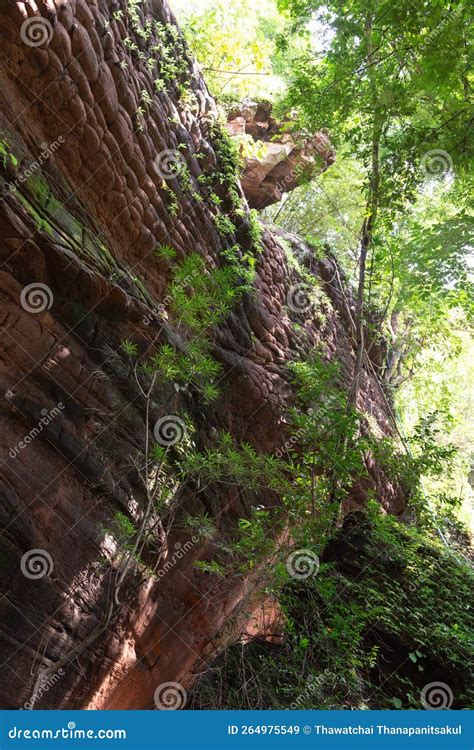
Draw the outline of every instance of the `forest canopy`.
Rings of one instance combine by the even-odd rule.
[[[174,8],[224,115],[241,99],[271,100],[274,111],[285,117],[291,112],[292,129],[304,134],[324,130],[337,150],[336,163],[324,173],[306,180],[263,213],[264,220],[305,237],[323,254],[328,247],[344,268],[357,296],[356,324],[362,336],[362,322],[370,318],[389,342],[384,378],[395,399],[401,429],[409,432],[421,423],[436,424],[437,441],[457,448],[450,477],[427,485],[431,493],[461,507],[461,516],[469,523],[474,445],[472,435],[473,288],[472,135],[472,22],[467,3],[405,1],[393,2],[319,2],[315,0],[238,0],[234,3],[174,0]]]

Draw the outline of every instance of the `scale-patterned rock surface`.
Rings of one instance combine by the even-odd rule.
[[[178,262],[196,252],[210,270],[220,264],[223,253],[237,243],[244,253],[252,250],[252,222],[246,208],[229,234],[216,224],[216,212],[230,212],[234,201],[225,184],[214,186],[223,204],[217,209],[205,179],[225,169],[213,122],[216,110],[200,75],[182,45],[168,6],[159,0],[126,6],[114,1],[0,2],[1,147],[2,207],[0,223],[2,354],[1,361],[2,455],[1,494],[0,705],[16,709],[30,702],[36,686],[36,708],[153,708],[155,687],[168,680],[188,685],[222,642],[238,633],[252,598],[252,580],[222,579],[195,569],[193,562],[207,555],[212,542],[197,542],[179,526],[167,538],[167,572],[159,577],[133,577],[123,592],[120,608],[110,611],[112,571],[103,561],[111,551],[108,530],[117,511],[138,522],[146,500],[137,467],[131,458],[142,450],[145,428],[164,414],[191,413],[201,446],[219,429],[263,452],[274,452],[285,440],[284,414],[292,395],[286,364],[321,342],[328,357],[337,357],[348,380],[355,361],[349,309],[332,260],[315,261],[304,244],[290,237],[302,265],[320,277],[325,296],[324,315],[294,311],[287,299],[301,279],[289,260],[279,236],[264,228],[253,289],[212,333],[212,355],[223,365],[220,396],[210,407],[192,390],[176,390],[172,382],[150,403],[150,419],[122,341],[133,341],[140,357],[174,334],[163,322],[172,264],[154,253],[157,246],[172,246]],[[178,498],[183,512],[207,512],[221,530],[248,512],[251,500],[235,486],[217,494],[188,485]],[[376,377],[365,373],[360,405],[387,432],[387,407]],[[25,575],[26,556],[32,549],[47,552],[45,576]],[[386,482],[380,496],[388,511],[401,512],[404,500]],[[38,690],[37,674],[48,667],[48,681]]]

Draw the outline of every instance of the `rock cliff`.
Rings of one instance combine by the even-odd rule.
[[[251,149],[249,154],[243,154],[244,167],[241,178],[243,188],[250,208],[262,209],[279,201],[283,194],[291,191],[305,180],[326,169],[335,162],[335,153],[326,134],[322,131],[312,135],[301,133],[290,119],[280,122],[272,116],[272,105],[268,102],[255,102],[249,101],[229,113],[227,127],[229,133],[243,143],[250,138],[256,145],[255,149]]]
[[[226,181],[226,153],[215,125],[215,106],[181,38],[167,3],[70,0],[2,2],[0,6],[1,147],[0,294],[2,312],[1,403],[2,412],[1,547],[0,705],[18,709],[33,701],[36,708],[153,708],[156,687],[170,680],[188,686],[225,640],[239,633],[254,602],[252,579],[223,579],[198,570],[192,563],[212,553],[213,540],[197,541],[178,523],[155,532],[162,560],[158,576],[132,575],[125,581],[118,607],[110,605],[113,575],[109,529],[118,511],[139,525],[147,498],[135,459],[154,423],[165,415],[191,414],[198,445],[206,446],[220,429],[261,452],[274,453],[286,440],[284,415],[293,395],[286,364],[321,344],[327,358],[337,358],[349,383],[354,362],[349,293],[341,285],[336,264],[329,258],[318,261],[298,238],[282,236],[265,227],[260,238],[239,188]],[[124,341],[132,341],[139,359],[173,338],[173,318],[167,314],[167,296],[174,265],[197,253],[208,270],[218,268],[229,250],[238,246],[239,257],[252,253],[256,242],[254,287],[212,331],[212,356],[222,365],[219,397],[209,405],[193,388],[176,388],[172,380],[149,400],[145,398]],[[188,484],[178,495],[177,516],[206,512],[221,533],[249,511],[255,499],[235,486],[212,490]],[[360,405],[382,432],[389,431],[387,404],[376,377],[377,361],[365,371]],[[304,282],[300,267],[320,278],[323,312],[298,303]],[[401,513],[404,499],[373,469],[373,482],[387,511]],[[24,571],[33,550],[42,550],[43,575]],[[174,263],[155,251],[172,247]],[[40,674],[47,675],[47,689],[38,690]],[[271,505],[275,499],[264,495],[258,502]],[[287,260],[290,246],[298,264]],[[230,226],[217,217],[233,217]]]

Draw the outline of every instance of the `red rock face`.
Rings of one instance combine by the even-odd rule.
[[[335,160],[335,153],[326,134],[322,131],[310,136],[299,131],[290,120],[282,124],[272,117],[272,105],[268,102],[248,102],[229,113],[227,128],[230,135],[243,144],[250,138],[256,144],[254,149],[244,149],[242,156],[244,166],[241,179],[243,188],[250,207],[258,209],[262,209],[281,200],[284,193],[290,192],[303,181],[328,168]]]
[[[224,249],[236,241],[248,244],[248,220],[244,215],[233,238],[221,235],[213,219],[216,210],[199,175],[221,169],[209,123],[215,107],[191,60],[178,54],[184,68],[158,92],[154,82],[162,53],[149,51],[155,39],[137,35],[120,2],[50,1],[39,4],[10,2],[0,4],[2,105],[1,140],[7,144],[2,170],[0,299],[2,310],[1,404],[3,421],[0,523],[1,585],[0,706],[15,709],[30,703],[36,682],[36,708],[154,708],[154,691],[164,681],[188,684],[221,644],[242,630],[246,603],[254,597],[252,580],[223,579],[197,571],[192,562],[212,554],[212,543],[194,542],[178,523],[168,531],[167,571],[157,577],[131,576],[124,586],[119,607],[110,607],[115,571],[103,563],[111,542],[106,531],[117,510],[139,521],[146,498],[131,457],[143,449],[147,409],[121,341],[134,341],[140,353],[152,351],[167,333],[152,311],[165,302],[170,266],[152,253],[159,243],[173,246],[179,262],[191,253],[199,253],[209,268],[216,266]],[[261,451],[275,451],[286,439],[283,416],[292,396],[286,364],[321,342],[330,358],[337,356],[349,381],[355,357],[345,305],[332,261],[314,261],[307,247],[290,237],[303,263],[319,276],[330,301],[323,316],[299,313],[288,306],[289,295],[301,280],[289,265],[279,239],[265,230],[254,292],[246,296],[213,334],[213,354],[224,366],[219,399],[209,408],[196,394],[175,391],[172,383],[151,402],[151,424],[163,414],[192,413],[200,446],[208,444],[216,430],[225,430]],[[180,496],[180,514],[208,513],[222,531],[248,512],[253,500],[236,487],[214,493],[190,486]],[[387,432],[386,406],[377,381],[369,372],[365,376],[360,405]],[[165,25],[166,34],[174,23],[167,5],[156,0],[139,11],[141,26],[153,20]],[[47,552],[45,575],[24,574],[26,555],[37,549]],[[165,173],[168,152],[185,162],[190,176],[186,185]],[[401,511],[404,502],[385,481],[381,497],[388,511]],[[30,19],[40,19],[43,42],[26,43]],[[38,672],[48,667],[48,680],[38,689]],[[193,93],[187,99],[179,83]],[[223,193],[224,209],[231,199]],[[34,178],[22,180],[28,169]]]

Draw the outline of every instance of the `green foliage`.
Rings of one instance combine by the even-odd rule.
[[[224,126],[220,122],[215,122],[211,130],[213,142],[219,162],[220,171],[215,172],[211,175],[201,174],[198,181],[210,189],[209,199],[212,204],[221,210],[212,217],[219,232],[224,235],[234,235],[239,227],[245,227],[248,237],[248,248],[246,252],[241,253],[241,258],[237,260],[238,252],[235,252],[235,246],[224,252],[224,256],[234,265],[238,264],[249,281],[253,271],[256,257],[262,250],[263,228],[255,210],[245,211],[240,192],[240,157],[237,144],[228,134]]]
[[[172,246],[168,245],[160,245],[155,249],[154,253],[157,258],[162,259],[167,261],[171,261],[175,259],[176,255],[176,250]]]
[[[169,289],[168,297],[170,310],[177,318],[195,334],[207,330],[225,317],[239,298],[241,293],[236,282],[236,271],[232,267],[226,266],[207,272],[201,257],[196,254],[190,254],[175,271]]]
[[[364,213],[364,201],[363,186],[365,179],[362,166],[356,159],[338,152],[336,163],[325,172],[293,190],[286,197],[284,202],[268,208],[263,213],[265,219],[272,223],[276,223],[287,231],[305,237],[313,246],[327,247],[349,275],[349,278],[354,278],[357,260],[356,255],[358,236]]]
[[[143,563],[135,553],[134,539],[137,533],[137,529],[129,517],[118,511],[114,516],[110,527],[102,527],[102,533],[110,536],[114,539],[116,546],[116,554],[115,552],[116,561],[132,554],[137,562],[141,564]]]
[[[138,354],[138,348],[136,344],[130,340],[126,339],[121,344],[121,348],[123,352],[127,355],[131,357],[136,357]]]
[[[235,233],[236,229],[230,218],[224,214],[217,214],[213,216],[214,222],[219,232],[223,234],[227,234],[231,235]]]
[[[272,455],[258,453],[251,445],[243,443],[237,444],[229,433],[221,433],[215,440],[213,446],[201,451],[190,451],[183,457],[179,467],[183,477],[189,477],[198,483],[201,492],[211,488],[213,492],[228,492],[228,488],[239,487],[249,500],[253,495],[257,501],[262,492],[280,492],[286,484],[285,466],[278,458]],[[218,570],[232,571],[234,575],[243,575],[263,564],[275,550],[275,538],[283,523],[282,519],[277,520],[274,513],[259,504],[252,507],[248,518],[240,518],[235,527],[218,545],[220,553],[217,559],[199,564],[200,569],[206,572],[214,572]],[[211,536],[213,531],[210,519],[202,517],[187,518],[187,525],[196,530],[203,536]]]
[[[240,158],[237,144],[228,134],[223,124],[217,122],[213,124],[211,131],[213,142],[219,161],[220,171],[213,174],[213,180],[219,185],[223,186],[226,190],[226,194],[230,199],[232,209],[237,213],[241,212],[243,208],[243,204],[240,195],[239,179],[240,177]]]
[[[341,503],[349,497],[355,484],[369,480],[367,461],[370,456],[403,491],[420,525],[433,529],[433,514],[422,489],[422,480],[450,476],[456,451],[454,446],[439,439],[445,432],[443,414],[435,411],[414,424],[403,444],[397,437],[384,437],[373,431],[365,416],[350,406],[347,389],[342,382],[337,364],[328,362],[316,354],[306,362],[297,362],[290,365],[299,397],[299,404],[289,412],[290,424],[297,441],[290,439],[286,454],[289,470],[298,491],[291,490],[286,500],[289,516],[301,535],[301,545],[305,546],[305,536],[314,537],[316,528],[321,537],[321,546],[330,534]],[[297,521],[310,507],[317,527]],[[455,500],[444,496],[439,498],[439,510],[445,505],[452,510]]]
[[[247,287],[240,283],[239,270],[230,265],[208,271],[203,260],[198,254],[194,253],[185,258],[181,264],[174,267],[166,298],[169,323],[174,329],[173,342],[164,343],[158,349],[143,365],[145,371],[163,381],[171,381],[185,387],[193,386],[201,392],[206,402],[214,401],[218,396],[218,390],[214,382],[221,370],[221,366],[210,354],[211,342],[210,335],[214,327],[227,316]],[[162,246],[156,250],[160,257],[170,258],[175,254],[171,247]]]
[[[194,562],[194,567],[203,573],[211,574],[220,577],[225,577],[226,572],[224,567],[214,560],[210,561],[198,560]]]
[[[199,537],[205,539],[211,539],[216,533],[216,525],[212,518],[207,513],[200,516],[188,516],[185,521],[186,528],[198,534]]]
[[[402,384],[397,394],[397,407],[403,418],[403,429],[408,434],[412,433],[417,424],[421,424],[426,415],[434,410],[444,417],[436,438],[440,445],[454,444],[458,450],[452,461],[452,471],[424,480],[425,488],[440,519],[440,523],[447,534],[451,528],[456,535],[457,522],[455,517],[459,516],[470,530],[474,528],[473,507],[473,489],[466,479],[469,475],[474,447],[474,436],[471,429],[474,380],[474,347],[467,330],[463,330],[465,323],[463,316],[458,311],[449,316],[446,321],[447,334],[439,337],[419,355],[419,364],[411,378]]]
[[[181,0],[176,0],[174,6],[180,15],[181,24],[192,49],[202,67],[212,93],[222,99],[240,99],[244,96],[271,95],[281,86],[281,82],[272,74],[271,56],[275,53],[275,41],[277,30],[281,27],[275,5],[271,0],[263,0],[256,5],[248,0],[238,0],[230,6],[221,0],[190,7],[188,3]],[[247,19],[244,27],[241,22],[242,18]]]
[[[261,564],[271,558],[275,550],[275,530],[281,528],[282,524],[276,524],[269,510],[262,507],[252,508],[251,518],[239,519],[237,531],[235,540],[226,547],[239,561],[238,568],[242,574],[247,574],[254,569],[258,569]]]
[[[233,709],[299,708],[304,709],[420,709],[422,688],[441,674],[455,696],[453,708],[468,708],[474,697],[465,667],[473,660],[472,634],[474,625],[469,596],[474,578],[469,566],[454,564],[452,558],[427,534],[401,524],[394,518],[381,514],[379,506],[369,506],[369,515],[356,514],[336,537],[328,551],[337,561],[321,563],[318,574],[303,581],[289,580],[277,595],[285,616],[284,639],[280,645],[262,644],[234,645],[226,650],[222,668],[216,667],[218,679],[212,679],[213,671],[202,683],[198,682],[191,699],[195,707]]]
[[[214,481],[231,487],[236,485],[256,492],[262,489],[280,489],[284,480],[281,462],[273,455],[258,454],[250,444],[242,444],[236,445],[230,434],[222,433],[217,437],[213,446],[202,452],[189,453],[184,459],[182,465],[183,472],[191,476],[198,477],[205,483]]]
[[[436,661],[439,669],[461,681],[465,666],[472,658],[471,636],[473,624],[472,615],[466,603],[473,576],[469,567],[453,563],[452,558],[428,536],[413,528],[403,527],[395,519],[382,515],[378,506],[370,507],[369,525],[366,529],[362,518],[353,533],[355,547],[351,546],[350,533],[347,556],[353,554],[352,562],[357,571],[350,571],[350,565],[323,565],[317,577],[311,580],[310,589],[316,595],[305,591],[305,603],[314,602],[322,617],[310,617],[303,609],[297,585],[288,588],[286,606],[298,625],[305,621],[319,624],[308,635],[320,669],[328,669],[349,679],[355,669],[364,683],[359,695],[352,695],[351,702],[365,703],[368,696],[378,708],[388,708],[394,693],[405,707],[420,708],[420,688],[429,681],[429,670]],[[398,659],[399,655],[393,655],[394,641],[402,656],[402,669],[398,673],[389,659]],[[374,661],[367,663],[367,652],[378,642],[380,653]],[[463,684],[456,696],[459,705],[465,705],[467,684]],[[408,660],[417,664],[418,678],[407,665]],[[361,554],[360,543],[365,545]]]
[[[468,56],[469,18],[466,4],[461,2],[453,13],[447,1],[432,5],[428,11],[423,2],[401,2],[395,7],[386,0],[371,2],[354,0],[346,10],[337,2],[281,0],[279,5],[298,17],[300,25],[311,18],[319,18],[333,34],[329,41],[320,39],[323,53],[315,57],[311,48],[294,64],[288,100],[299,108],[311,128],[328,127],[337,143],[348,143],[367,165],[374,117],[382,118],[384,123],[382,165],[384,195],[393,208],[407,186],[423,180],[423,174],[419,169],[419,160],[431,148],[443,149],[461,166],[468,155],[455,148],[455,144],[465,137],[469,113],[465,102],[466,64]]]
[[[255,209],[251,209],[249,213],[249,233],[252,244],[253,249],[257,252],[261,252],[262,248],[262,244],[263,228],[258,217],[258,213]]]
[[[163,184],[162,188],[165,193],[167,197],[167,202],[168,210],[171,216],[175,217],[179,214],[180,206],[176,192],[167,184]]]
[[[329,242],[353,280],[358,274],[363,228],[369,254],[363,296],[368,310],[377,305],[375,331],[381,328],[390,341],[385,378],[396,389],[415,373],[427,348],[454,352],[457,342],[452,340],[447,319],[452,310],[463,310],[467,325],[472,323],[472,211],[472,178],[468,169],[473,144],[470,121],[471,78],[469,73],[470,19],[467,3],[461,1],[454,6],[445,1],[428,6],[422,2],[403,2],[395,7],[384,0],[353,2],[344,8],[337,2],[281,0],[279,8],[290,13],[308,41],[285,72],[289,84],[284,108],[298,107],[302,125],[312,131],[327,128],[338,153],[337,163],[325,175],[293,192],[282,208],[267,211],[288,229]],[[281,39],[282,51],[291,46],[287,39]]]
[[[347,496],[356,476],[363,477],[366,473],[363,457],[368,447],[368,439],[360,434],[361,416],[348,406],[347,392],[340,380],[339,367],[316,356],[311,361],[293,363],[290,367],[299,396],[299,405],[290,411],[290,422],[293,433],[299,440],[288,452],[288,465],[296,487],[285,500],[291,520],[297,529],[298,541],[304,547],[307,539],[316,536],[316,528],[320,536],[320,550],[331,532],[332,522],[337,515],[340,503]],[[311,521],[302,525],[296,520],[309,511]]]
[[[16,157],[11,150],[9,144],[5,140],[0,140],[0,160],[5,168],[10,162],[14,168],[18,165],[18,161]]]
[[[411,452],[407,454],[396,440],[374,435],[364,416],[349,406],[347,389],[341,379],[338,367],[315,355],[310,361],[293,363],[290,367],[298,394],[298,403],[289,412],[290,437],[276,455],[259,455],[249,444],[236,445],[229,434],[224,433],[207,450],[186,453],[181,462],[182,475],[193,477],[201,487],[238,486],[243,490],[257,493],[270,490],[282,498],[285,519],[289,526],[293,543],[298,547],[311,549],[320,554],[336,532],[342,503],[349,499],[355,485],[364,483],[368,497],[375,496],[375,486],[370,490],[372,482],[367,469],[368,458],[376,462],[409,497],[412,512],[416,512],[419,525],[430,531],[435,529],[431,512],[421,491],[420,478],[429,474],[436,476],[446,471],[453,454],[452,446],[441,446],[436,443],[438,429],[435,414],[416,427],[409,439]],[[243,573],[257,565],[264,565],[266,580],[281,584],[289,578],[280,565],[270,571],[264,561],[277,559],[288,546],[277,542],[283,520],[262,506],[255,506],[250,517],[240,519],[233,533],[220,545],[229,566]]]
[[[128,541],[135,535],[137,531],[135,526],[131,520],[121,512],[117,512],[114,517],[114,524],[117,534],[122,540],[126,540]]]

